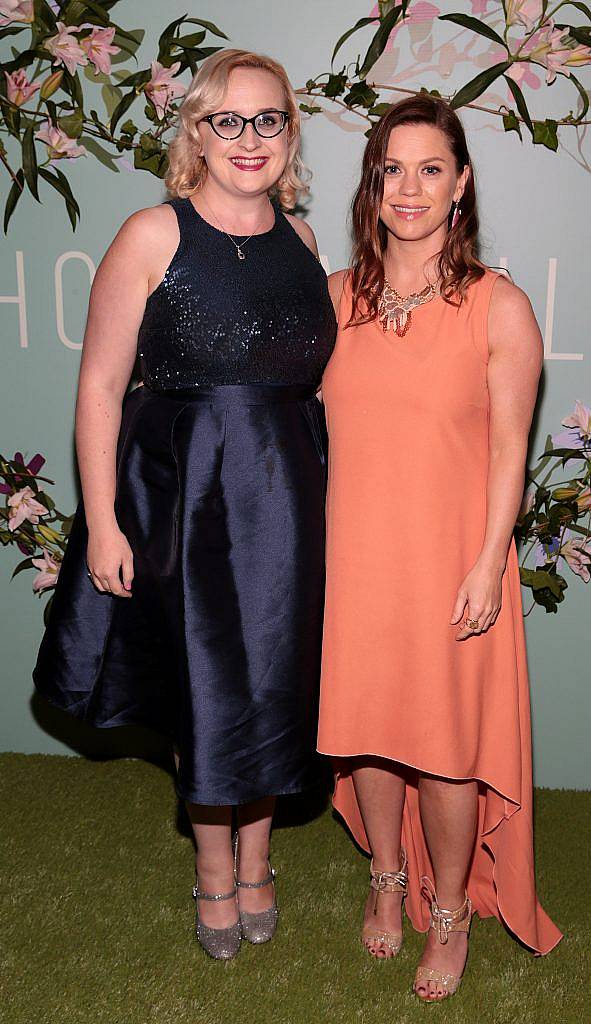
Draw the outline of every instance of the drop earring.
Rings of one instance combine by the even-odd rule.
[[[451,229],[455,228],[461,216],[461,210],[459,205],[459,201],[457,202],[454,201],[453,206],[454,207],[452,217],[451,225]]]

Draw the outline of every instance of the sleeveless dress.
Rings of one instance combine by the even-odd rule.
[[[172,738],[181,753],[177,787],[180,798],[209,805],[236,805],[269,795],[297,792],[317,783],[325,762],[315,752],[324,583],[324,518],[326,455],[324,415],[315,393],[334,344],[336,325],[324,270],[279,209],[272,229],[249,239],[242,262],[228,237],[199,216],[189,199],[170,201],[178,219],[181,241],[163,280],[148,298],[137,341],[144,384],[125,397],[117,451],[116,518],[132,549],[135,573],[131,599],[100,593],[87,576],[87,530],[82,500],[78,506],[33,677],[38,690],[51,702],[97,727],[145,724]]]
[[[459,585],[478,557],[485,534],[488,457],[487,322],[490,297],[498,275],[489,270],[470,290],[459,310],[439,297],[412,312],[413,324],[403,340],[374,322],[345,329],[351,310],[351,291],[347,280],[340,307],[338,341],[322,381],[330,451],[327,508],[327,580],[318,749],[336,758],[334,805],[363,849],[369,849],[350,773],[353,762],[339,759],[372,754],[411,768],[403,816],[403,843],[409,858],[408,914],[416,930],[427,931],[430,911],[420,896],[420,875],[433,873],[419,816],[417,771],[451,779],[479,779],[479,816],[477,841],[466,887],[480,917],[495,915],[532,951],[546,954],[562,937],[536,900],[532,842],[532,780],[529,693],[517,554],[512,540],[502,586],[502,611],[488,633],[461,643],[455,640],[458,627],[449,624]]]

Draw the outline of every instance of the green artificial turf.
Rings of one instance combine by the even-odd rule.
[[[495,919],[473,922],[468,968],[459,994],[443,1006],[423,1006],[410,994],[410,985],[424,939],[405,922],[405,945],[396,962],[376,962],[364,953],[359,941],[360,918],[367,886],[367,863],[328,810],[296,826],[287,824],[291,811],[283,809],[271,844],[282,916],[275,940],[263,947],[244,946],[235,962],[215,963],[200,950],[193,935],[193,850],[169,773],[153,764],[130,760],[103,762],[56,756],[5,754],[0,755],[0,799],[2,808],[0,946],[1,950],[0,1021],[12,1024],[292,1024],[324,1021],[336,1024],[409,1024],[429,1018],[456,1024],[581,1024],[589,1019],[589,890],[587,873],[591,835],[591,793],[547,790],[537,792],[536,809],[538,887],[543,903],[567,936],[550,956],[536,959],[511,939]]]

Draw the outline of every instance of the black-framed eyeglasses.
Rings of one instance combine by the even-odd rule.
[[[248,124],[252,124],[255,131],[261,138],[271,138],[281,134],[289,120],[289,112],[273,109],[269,109],[249,118],[230,111],[219,112],[207,116],[201,119],[209,123],[216,135],[225,140],[234,140],[240,137]]]

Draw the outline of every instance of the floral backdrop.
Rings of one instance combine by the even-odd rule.
[[[125,0],[0,0],[0,41],[3,47],[0,80],[0,149],[5,233],[21,202],[42,200],[45,188],[58,192],[74,230],[82,215],[67,172],[73,161],[91,158],[113,173],[125,167],[165,177],[168,145],[175,129],[178,104],[201,61],[224,45],[225,32],[210,20],[184,16],[173,21],[162,30],[149,67],[139,67],[136,55],[145,35],[143,29],[124,27],[112,15],[125,12]],[[366,13],[336,40],[324,70],[297,87],[304,118],[325,116],[349,130],[352,122],[368,135],[391,101],[402,95],[424,90],[443,94],[424,85],[435,69],[444,80],[453,67],[468,66],[467,82],[447,97],[455,108],[471,107],[483,112],[504,129],[508,145],[535,145],[554,152],[575,137],[575,159],[583,160],[580,144],[589,123],[589,93],[580,76],[591,62],[591,7],[577,0],[551,3],[547,0],[471,0],[468,12],[443,13],[443,6],[419,0],[390,1],[359,5]],[[528,596],[526,615],[537,605],[553,613],[564,600],[569,570],[588,584],[591,570],[591,408],[578,398],[573,411],[562,420],[563,429],[547,439],[545,449],[528,472],[528,485],[516,529],[522,556],[521,579]],[[13,574],[33,569],[32,590],[39,595],[50,594],[58,575],[73,515],[59,512],[51,495],[52,480],[40,473],[46,461],[40,453],[27,460],[18,452],[11,458],[0,456],[0,487],[6,503],[0,510],[0,540],[22,554]],[[566,110],[557,109],[552,89],[558,78],[569,83],[573,97]],[[400,60],[400,33],[408,33],[413,62],[405,68]],[[435,20],[449,28],[449,38],[435,47],[431,30]],[[348,65],[339,62],[357,38],[366,40],[362,50]]]

